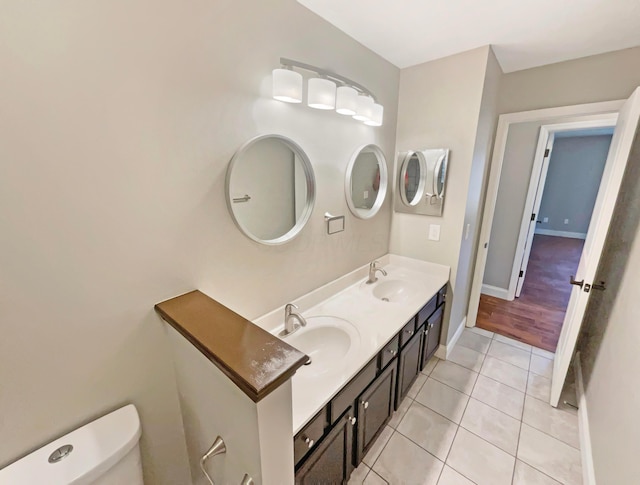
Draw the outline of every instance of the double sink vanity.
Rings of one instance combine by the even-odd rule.
[[[449,275],[448,267],[388,254],[379,262],[382,272],[373,270],[371,263],[292,302],[301,310],[281,307],[253,322],[310,357],[307,364],[299,368],[292,379],[292,402],[296,483],[340,483],[347,480],[353,469],[362,459],[399,405],[422,368],[438,348],[444,308],[446,285]],[[285,312],[293,331],[285,335]]]
[[[320,483],[346,483],[353,469],[360,463],[426,363],[439,347],[449,270],[446,266],[388,254],[251,321],[197,290],[155,305],[164,321],[172,352],[192,476],[197,484],[206,472],[222,483],[234,483],[244,476],[259,484]],[[237,228],[254,243],[269,246],[284,245],[299,235],[313,214],[317,190],[313,164],[300,145],[282,135],[261,135],[246,142],[233,156],[226,173],[225,193],[229,213]],[[435,216],[442,215],[449,149],[428,149],[399,154],[395,172],[394,211]],[[345,169],[344,192],[347,205],[355,219],[373,219],[384,204],[389,187],[386,155],[374,144],[357,147]],[[345,230],[345,216],[325,213],[326,238]],[[211,460],[211,445],[221,439],[225,444],[224,459]]]

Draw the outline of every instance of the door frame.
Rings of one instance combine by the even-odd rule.
[[[508,299],[512,300],[520,295],[520,291],[525,277],[534,234],[536,222],[532,220],[532,214],[537,218],[544,190],[555,134],[571,131],[600,128],[615,128],[618,117],[618,112],[605,115],[588,116],[589,120],[569,122],[550,125],[541,125],[540,133],[531,176],[517,244],[512,269],[508,292]],[[551,150],[546,158],[545,155],[547,149]]]
[[[556,120],[560,122],[583,121],[585,116],[594,115],[600,115],[600,118],[604,118],[608,115],[617,115],[620,109],[626,100],[611,101],[567,106],[504,114],[499,117],[490,169],[490,173],[486,191],[484,207],[481,223],[481,229],[476,250],[476,258],[472,285],[466,321],[466,327],[475,327],[477,317],[487,256],[497,197],[508,136],[509,129],[512,124],[537,121],[551,121]]]

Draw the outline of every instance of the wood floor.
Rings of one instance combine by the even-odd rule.
[[[584,240],[535,234],[526,276],[520,297],[511,302],[482,294],[476,326],[553,352],[555,352],[572,287],[568,282],[570,275],[575,275],[584,244]]]

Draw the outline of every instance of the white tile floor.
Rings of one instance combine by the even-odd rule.
[[[501,485],[577,485],[582,484],[577,411],[567,405],[554,410],[548,403],[553,354],[481,329],[466,329],[447,361],[431,359],[363,462],[353,474],[348,484]]]

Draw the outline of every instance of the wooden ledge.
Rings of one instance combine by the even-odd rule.
[[[306,355],[196,289],[191,292],[157,304],[155,308],[164,320],[171,325],[187,339],[255,402],[258,402],[285,382],[309,359]]]

